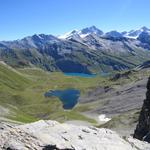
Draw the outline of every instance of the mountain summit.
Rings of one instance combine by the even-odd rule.
[[[144,27],[138,30],[133,31],[129,33],[125,32],[112,31],[105,33],[96,27],[92,26],[79,30],[74,30],[61,36],[57,37],[53,36],[54,35],[37,34],[23,38],[23,39],[12,41],[4,41],[0,42],[0,60],[13,67],[39,67],[46,70],[51,71],[73,72],[80,73],[88,73],[107,72],[123,70],[133,68],[149,60],[150,56],[150,31],[148,28]],[[134,34],[136,38],[132,38]]]
[[[108,38],[113,37],[118,38],[123,37],[127,38],[136,39],[140,36],[141,33],[146,32],[144,33],[149,33],[150,31],[150,29],[144,26],[139,29],[135,30],[121,32],[115,31],[115,30],[104,33],[103,31],[99,29],[95,26],[90,26],[92,27],[87,27],[80,30],[74,30],[70,32],[63,34],[65,35],[58,36],[58,38],[63,39],[69,39],[77,37],[80,38],[84,38],[89,35],[92,34],[96,35],[97,36],[106,37],[110,37]]]
[[[141,34],[144,32],[146,33],[150,32],[150,28],[149,30],[148,28],[144,26],[139,29],[137,30],[132,30],[128,32],[123,32],[123,36],[129,38],[137,39],[140,35]]]
[[[99,36],[103,35],[103,31],[99,29],[95,26],[90,26],[92,27],[87,27],[80,30],[74,30],[70,32],[66,33],[63,35],[59,36],[60,39],[68,39],[72,38],[77,37],[83,38],[87,36],[87,35],[94,34],[98,36]]]

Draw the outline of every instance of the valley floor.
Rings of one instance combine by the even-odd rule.
[[[121,75],[121,78],[111,77],[112,78],[98,76],[91,78],[84,78],[80,77],[66,76],[59,72],[55,72],[51,73],[35,68],[27,68],[15,70],[5,64],[0,64],[0,119],[3,120],[11,121],[11,120],[24,123],[33,122],[41,119],[50,120],[56,120],[60,122],[65,122],[78,125],[82,124],[87,126],[92,125],[99,127],[106,127],[117,131],[123,135],[128,135],[132,133],[138,118],[139,114],[145,95],[146,88],[145,88],[148,76],[150,75],[150,70],[148,69],[138,71],[134,70],[130,71],[128,75]],[[81,95],[78,104],[71,110],[67,110],[67,111],[62,108],[62,104],[56,97],[45,98],[44,93],[50,90],[65,89],[67,88],[74,88],[80,90]],[[102,122],[98,119],[100,115],[106,115],[106,120],[111,119],[110,121],[106,122]],[[124,71],[118,74],[126,74]]]

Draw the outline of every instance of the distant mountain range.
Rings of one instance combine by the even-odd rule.
[[[148,27],[143,27],[137,30],[132,30],[128,32],[126,31],[122,32],[114,31],[116,30],[104,33],[103,31],[99,29],[94,26],[90,26],[92,27],[88,27],[81,30],[74,30],[63,35],[59,36],[58,37],[58,38],[63,39],[78,38],[84,38],[89,35],[92,34],[93,34],[100,37],[108,38],[112,37],[117,38],[125,37],[126,38],[137,39],[141,33],[150,33],[150,29],[146,28]]]
[[[38,34],[40,35],[34,34],[36,35],[26,37],[20,40],[8,41],[0,41],[0,59],[9,65],[13,67],[39,67],[49,71],[75,72],[89,73],[106,72],[112,71],[116,70],[116,71],[120,70],[129,69],[138,66],[146,61],[150,60],[150,29],[143,27],[138,30],[132,30],[128,32],[122,32],[112,31],[105,33],[99,29],[93,26],[78,30],[74,30],[70,32],[63,35],[57,37],[52,35]]]

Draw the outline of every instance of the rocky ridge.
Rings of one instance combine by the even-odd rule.
[[[117,133],[108,129],[100,128],[100,129],[93,127],[77,126],[69,124],[61,124],[55,121],[44,121],[42,120],[37,122],[29,124],[16,126],[7,124],[5,123],[0,123],[0,149],[9,150],[44,150],[137,150],[141,149],[142,150],[146,150],[150,149],[150,145],[146,143],[136,140],[130,137],[125,139],[121,138]]]
[[[32,35],[19,40],[9,41],[0,41],[0,60],[11,66],[16,68],[33,67],[38,67],[44,69],[48,71],[55,71],[85,73],[92,73],[107,72],[124,70],[133,68],[144,62],[149,60],[150,56],[150,36],[149,29],[145,28],[142,28],[136,31],[129,32],[120,33],[116,31],[112,31],[105,34],[99,29],[94,26],[83,29],[79,31],[74,30],[66,36],[64,36],[68,38],[62,38],[51,35],[39,34]],[[129,39],[130,35],[138,37],[130,38]]]

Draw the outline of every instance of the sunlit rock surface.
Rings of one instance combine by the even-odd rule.
[[[0,125],[0,149],[19,150],[31,150],[35,149],[40,150],[139,150],[139,147],[142,147],[142,150],[146,150],[146,147],[150,149],[150,145],[147,145],[146,143],[139,141],[139,143],[135,140],[131,138],[129,139],[131,140],[121,138],[118,134],[111,130],[102,128],[100,129],[93,127],[77,126],[69,124],[61,124],[55,121],[44,121],[43,120],[30,124],[15,126],[2,123]]]

